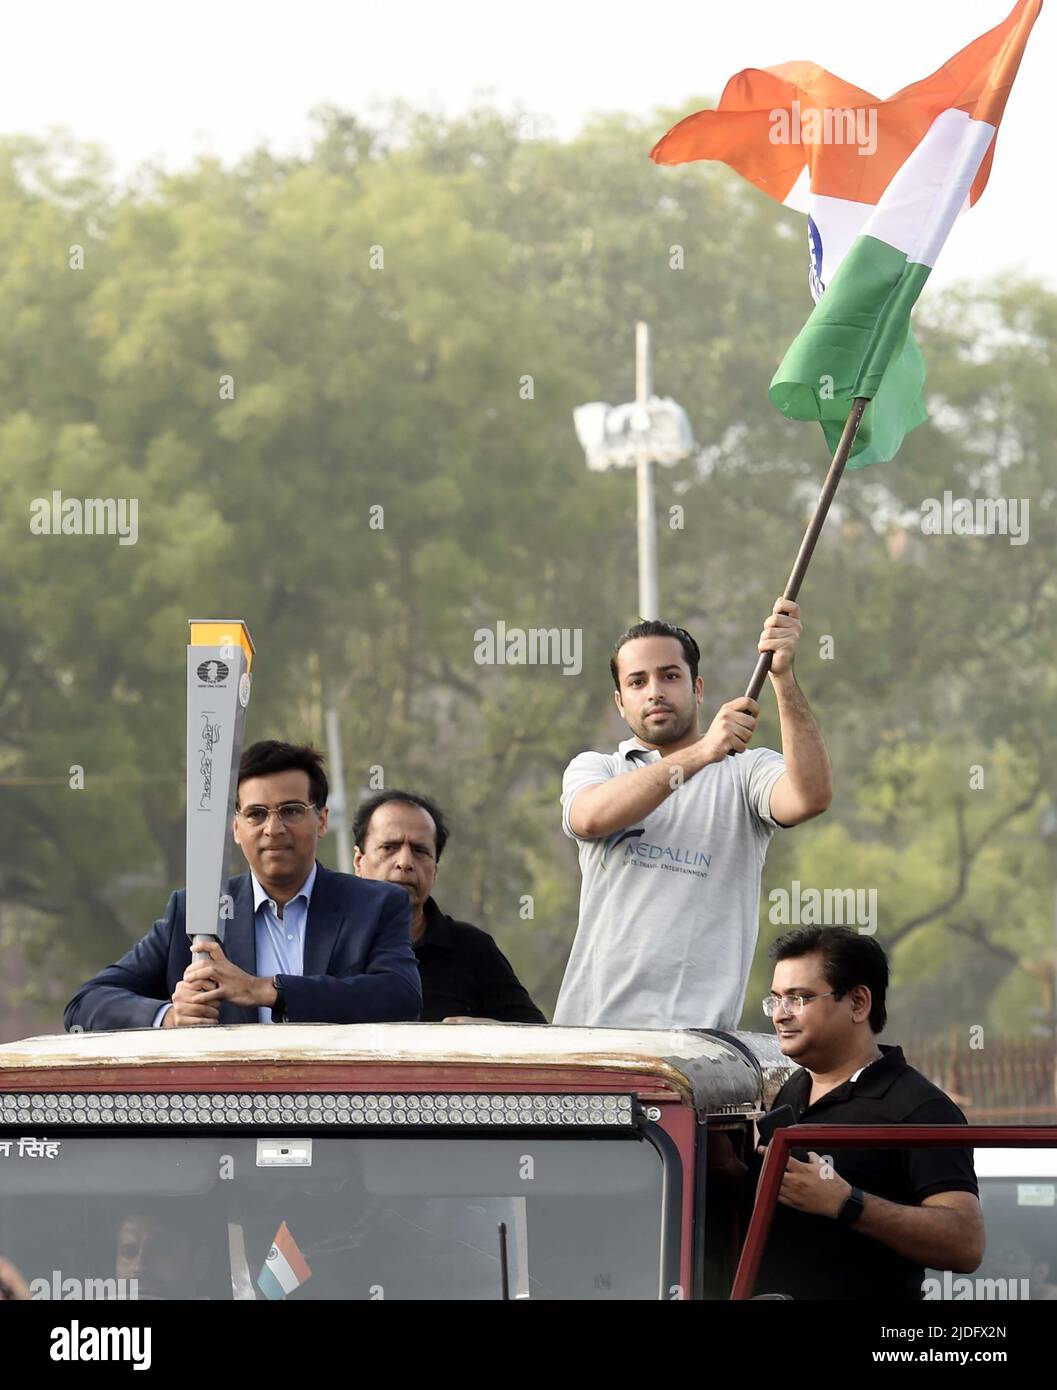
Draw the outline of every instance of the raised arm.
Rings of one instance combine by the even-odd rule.
[[[780,717],[782,752],[787,771],[775,782],[770,795],[770,811],[773,818],[787,828],[825,812],[832,800],[832,774],[830,761],[821,732],[808,703],[796,680],[793,669],[796,644],[803,631],[798,604],[779,597],[765,624],[757,650],[773,652],[770,676]]]
[[[776,782],[771,792],[770,803],[771,816],[783,826],[793,826],[823,813],[832,800],[832,778],[830,760],[818,725],[791,671],[787,675],[773,681],[780,715],[782,751],[787,770]]]

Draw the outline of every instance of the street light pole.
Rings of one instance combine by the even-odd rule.
[[[646,621],[660,618],[655,484],[657,465],[671,466],[691,456],[695,448],[690,422],[684,409],[670,398],[658,398],[653,391],[650,329],[646,322],[636,322],[635,400],[615,407],[601,400],[585,404],[573,410],[574,424],[590,470],[602,472],[612,469],[636,469],[637,550],[638,572],[638,616]]]
[[[646,438],[650,427],[648,404],[652,394],[652,370],[649,325],[640,320],[636,325],[636,405],[641,417],[636,423],[643,436],[643,442],[637,457],[637,514],[639,617],[651,621],[659,617],[659,591],[656,526],[655,465]]]
[[[339,722],[336,708],[332,707],[325,711],[325,723],[330,769],[330,810],[329,825],[336,838],[338,869],[340,873],[351,874],[353,869],[349,832],[348,803],[344,774]]]

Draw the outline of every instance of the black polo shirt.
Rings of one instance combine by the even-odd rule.
[[[423,997],[421,1021],[438,1022],[449,1016],[469,1016],[495,1019],[505,1022],[543,1023],[547,1022],[517,978],[510,964],[487,932],[443,914],[431,897],[424,906],[425,935],[414,947],[422,983]]]
[[[755,1292],[789,1294],[795,1299],[921,1299],[924,1270],[877,1240],[831,1218],[777,1205]],[[805,1068],[795,1073],[779,1091],[771,1108],[790,1105],[798,1123],[826,1125],[965,1125],[965,1116],[949,1097],[908,1064],[898,1046],[881,1046],[882,1056],[864,1069],[856,1081],[843,1083],[809,1106],[811,1075]],[[903,1205],[918,1205],[928,1196],[949,1191],[978,1193],[971,1149],[834,1149],[833,1166],[843,1179],[869,1193]],[[806,1162],[807,1152],[793,1149],[793,1156]]]

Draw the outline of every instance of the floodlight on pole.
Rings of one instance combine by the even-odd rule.
[[[688,457],[695,447],[690,423],[685,411],[672,398],[660,398],[653,394],[649,326],[639,321],[636,325],[636,401],[612,408],[607,402],[593,402],[574,409],[574,424],[589,469],[596,471],[635,467],[637,478],[638,608],[641,619],[659,618],[659,594],[656,542],[655,464],[672,465]]]

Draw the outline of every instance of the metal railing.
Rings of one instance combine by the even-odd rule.
[[[988,1038],[985,1046],[974,1048],[962,1029],[957,1037],[914,1038],[901,1044],[908,1061],[953,1099],[965,1113],[970,1123],[1006,1122],[1057,1123],[1057,1046],[1052,1038]]]

